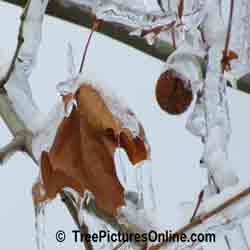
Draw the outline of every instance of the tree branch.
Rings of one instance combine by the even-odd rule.
[[[229,198],[223,203],[219,205],[213,209],[205,213],[195,217],[189,224],[187,224],[180,229],[174,234],[178,235],[182,235],[182,234],[194,229],[196,227],[204,223],[208,220],[212,218],[213,216],[217,215],[227,209],[235,205],[243,199],[248,197],[249,199],[250,193],[250,187],[249,187],[242,191],[238,194],[230,198]],[[163,246],[167,246],[169,242],[164,242],[162,243],[151,247],[150,250],[157,250],[161,248]],[[249,206],[249,204],[245,206]],[[227,222],[230,223],[230,221]]]
[[[3,164],[4,160],[13,154],[17,151],[23,151],[24,147],[25,147],[25,143],[26,139],[29,135],[29,133],[27,133],[24,131],[20,133],[19,133],[14,137],[10,143],[6,145],[2,148],[0,150],[0,164]]]
[[[158,59],[165,61],[167,58],[174,50],[173,46],[163,41],[158,40],[153,46],[148,45],[146,41],[142,38],[136,37],[132,37],[128,34],[131,30],[131,27],[127,27],[114,23],[103,23],[99,29],[98,32],[123,43],[140,51]],[[64,20],[87,28],[91,29],[93,22],[93,15],[89,7],[71,0],[51,0],[48,6],[46,13],[50,15]],[[246,93],[250,93],[250,74],[248,74],[243,78],[238,80],[237,85],[237,89],[242,91]],[[18,5],[23,7],[28,0],[2,0],[12,4]]]
[[[32,67],[32,61],[36,56],[40,41],[40,37],[43,13],[42,7],[46,7],[47,3],[46,2],[40,3],[36,3],[29,0],[21,18],[21,23],[19,28],[18,41],[14,56],[13,57],[11,65],[4,79],[0,83],[0,114],[10,130],[14,137],[14,139],[7,145],[0,150],[0,162],[3,162],[4,158],[18,150],[25,152],[31,157],[36,164],[38,164],[32,150],[32,142],[33,134],[29,129],[22,113],[18,112],[12,100],[8,95],[8,89],[7,92],[3,90],[4,85],[8,83],[9,85],[13,86],[19,91],[23,91],[28,83],[29,73],[23,69],[22,64],[25,60],[29,60],[28,67]],[[68,197],[66,192],[61,192],[60,194],[63,201],[81,232],[86,234],[88,227],[83,222],[81,226],[78,219],[77,210],[72,199]],[[91,243],[84,240],[85,250],[93,250]],[[30,46],[29,41],[36,38],[36,43],[32,43],[33,47]],[[39,21],[33,26],[32,22],[36,21]],[[26,57],[22,58],[23,51]],[[18,82],[16,87],[15,85],[16,81]],[[19,73],[19,77],[15,76]],[[16,60],[20,57],[19,61]]]
[[[29,154],[33,159],[37,163],[33,155],[32,150],[32,135],[26,125],[21,118],[15,111],[9,98],[6,93],[0,93],[0,113],[9,128],[14,136],[25,131],[30,136],[26,136],[24,141],[23,150]],[[179,234],[186,232],[200,225],[215,215],[219,213],[238,202],[242,199],[247,197],[250,193],[250,187],[232,198],[229,199],[224,203],[203,215],[194,218],[192,222],[186,225],[176,233]],[[88,210],[95,215],[114,227],[118,230],[127,230],[122,228],[114,217],[110,217],[106,215],[95,207],[94,202],[92,204],[91,201],[89,207],[88,205]],[[66,206],[77,225],[79,226],[79,222],[76,208],[72,199],[65,192],[61,192],[61,197]],[[136,38],[132,38],[128,36],[128,32],[123,30],[120,26],[121,30],[121,33],[117,33],[119,38],[122,33],[129,42],[133,41],[137,44],[141,46],[141,43],[145,45],[152,52],[157,48],[147,46],[143,40]],[[113,36],[112,30],[116,27],[120,27],[113,24],[107,24],[110,30],[110,36]],[[19,138],[13,145],[16,143],[16,146],[21,147],[21,143],[19,140],[22,140]],[[162,246],[160,244],[156,247],[151,247],[151,249],[158,249]],[[91,16],[92,15],[88,12],[89,19],[90,22]],[[71,14],[71,18],[75,18],[76,15]],[[81,18],[83,19],[86,17],[82,14]],[[59,2],[55,1],[54,0],[54,4]],[[147,52],[145,48],[144,52]],[[19,141],[20,144],[16,142]],[[21,3],[24,1],[20,1]],[[82,10],[81,8],[80,14]],[[116,33],[114,30],[114,34]]]
[[[66,191],[62,191],[64,192],[60,192],[60,196],[63,203],[64,203],[73,219],[76,225],[80,230],[82,234],[88,234],[89,232],[88,226],[84,223],[81,224],[83,225],[80,225],[78,217],[77,209],[73,202],[72,201],[71,196],[70,198]],[[84,240],[84,245],[86,250],[93,250],[92,244],[88,241]]]

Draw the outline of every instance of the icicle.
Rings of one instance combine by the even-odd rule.
[[[152,174],[152,170],[153,168],[151,159],[146,160],[140,163],[133,167],[126,154],[122,149],[118,149],[115,154],[115,159],[116,171],[118,178],[120,182],[124,188],[125,192],[125,197],[137,207],[137,209],[144,209],[148,211],[152,211],[152,210],[156,209],[155,192],[154,193]]]
[[[125,190],[129,190],[130,188],[130,184],[127,171],[128,168],[132,168],[131,164],[128,159],[128,158],[125,153],[123,149],[119,148],[118,148],[115,153],[114,158],[115,162],[116,172],[118,178],[121,184]],[[128,165],[130,166],[127,166]]]
[[[34,204],[35,214],[35,229],[36,239],[37,249],[40,250],[45,250],[45,236],[46,238],[45,229],[45,207],[46,207],[45,203],[37,203],[39,204]]]
[[[187,121],[186,125],[186,129],[188,130],[194,135],[202,138],[203,137],[206,135],[206,130],[204,112],[204,102],[201,97],[198,96],[196,100],[196,101],[193,112],[192,112]]]
[[[138,197],[138,201],[137,205],[138,209],[143,209],[144,207],[144,203],[143,182],[143,170],[141,166],[136,168],[136,186]]]
[[[152,167],[152,163],[151,159],[147,159],[149,160],[144,161],[138,166],[136,166],[136,180],[137,192],[139,196],[139,201],[138,206],[141,207],[147,211],[151,211],[155,209],[156,209],[156,199],[154,190],[153,186]]]
[[[44,196],[44,190],[41,184],[41,177],[39,174],[38,178],[34,184],[32,188],[32,196],[34,209],[35,217],[35,236],[36,240],[37,250],[45,250],[45,215],[46,201],[43,200]]]
[[[235,249],[245,250],[249,250],[250,249],[245,233],[242,225],[241,224],[237,224],[234,228],[229,231],[227,231],[227,235],[228,243],[229,243],[232,250]]]

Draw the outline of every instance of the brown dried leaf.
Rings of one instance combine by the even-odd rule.
[[[129,130],[122,129],[121,126],[107,107],[97,90],[88,85],[84,85],[79,88],[74,98],[77,100],[77,108],[74,108],[70,116],[64,119],[59,127],[53,144],[49,152],[43,152],[41,162],[42,179],[47,199],[53,199],[63,188],[68,187],[72,188],[82,196],[87,189],[94,195],[97,207],[112,215],[116,215],[116,209],[124,204],[123,189],[117,177],[115,169],[114,156],[115,149],[119,146],[117,138],[120,136],[120,144],[126,151],[130,159],[133,164],[146,159],[148,155],[147,148],[143,141],[144,135],[143,129],[141,127],[141,139],[134,138]]]

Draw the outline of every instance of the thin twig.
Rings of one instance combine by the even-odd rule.
[[[97,30],[101,22],[100,20],[95,20],[92,27],[91,32],[89,36],[86,44],[85,47],[82,59],[81,64],[79,71],[79,73],[81,73],[83,69],[84,64],[86,57],[87,53],[90,43],[92,37],[94,32]]]
[[[125,243],[126,242],[121,242],[115,246],[112,250],[119,250]]]
[[[178,16],[181,21],[183,15],[184,9],[184,0],[179,0],[178,9]]]
[[[167,11],[164,9],[163,2],[162,0],[161,0],[157,0],[157,2],[162,12],[164,13]]]
[[[173,26],[171,30],[172,42],[174,50],[175,49],[177,48],[176,43],[175,31],[175,27]]]
[[[228,53],[230,40],[231,36],[232,24],[233,19],[234,5],[234,0],[231,0],[230,5],[229,21],[228,24],[227,33],[226,37],[225,46],[223,53],[222,62],[221,60],[222,68],[222,74],[223,74],[227,67],[229,62],[228,61]]]
[[[232,250],[228,237],[225,235],[224,237],[228,250]]]
[[[190,220],[190,222],[192,222],[196,216],[201,204],[203,200],[204,194],[204,190],[202,190],[199,195],[198,198],[198,200],[194,211],[192,216]]]
[[[64,192],[60,192],[60,196],[62,201],[65,205],[70,213],[76,225],[80,231],[83,235],[89,234],[89,230],[87,225],[83,222],[80,224],[78,217],[77,209],[72,200],[69,196],[68,196],[66,191],[62,191]],[[85,240],[85,236],[84,239],[84,245],[86,250],[93,250],[93,247],[90,241]]]

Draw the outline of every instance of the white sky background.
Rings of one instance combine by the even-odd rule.
[[[84,72],[95,72],[97,78],[108,83],[119,95],[123,95],[143,123],[152,148],[154,186],[156,190],[159,216],[168,229],[174,229],[179,216],[177,209],[181,202],[194,200],[205,183],[205,170],[199,168],[199,161],[202,150],[202,146],[197,138],[193,137],[185,128],[186,114],[177,117],[168,115],[160,110],[156,103],[154,95],[154,87],[162,67],[162,62],[96,33],[89,50]],[[25,155],[18,153],[9,160],[4,166],[0,167],[0,249],[25,249],[30,250],[36,248],[35,241],[34,218],[31,195],[31,187],[38,173],[38,169],[32,161]],[[58,82],[66,79],[67,43],[71,42],[79,66],[84,45],[89,33],[87,29],[64,22],[50,17],[46,17],[43,28],[43,40],[39,54],[37,66],[30,80],[32,86],[34,98],[43,112],[47,113],[52,107],[58,98],[55,87]],[[249,148],[250,144],[250,116],[248,112],[250,105],[250,96],[230,90],[229,97],[231,112],[233,133],[229,149],[230,163],[238,172],[243,181],[250,180]],[[73,242],[70,232],[75,229],[72,219],[61,202],[55,201],[47,207],[46,226],[46,245],[48,250],[65,249],[84,249],[81,244]],[[7,56],[11,56],[15,47],[21,9],[7,4],[0,1],[0,46]],[[11,136],[3,121],[0,121],[0,147],[9,142]],[[57,230],[65,230],[68,234],[68,239],[62,244],[56,243],[55,234]],[[244,224],[250,241],[250,220],[246,220]],[[224,249],[220,243],[216,248],[210,244],[207,249]]]

